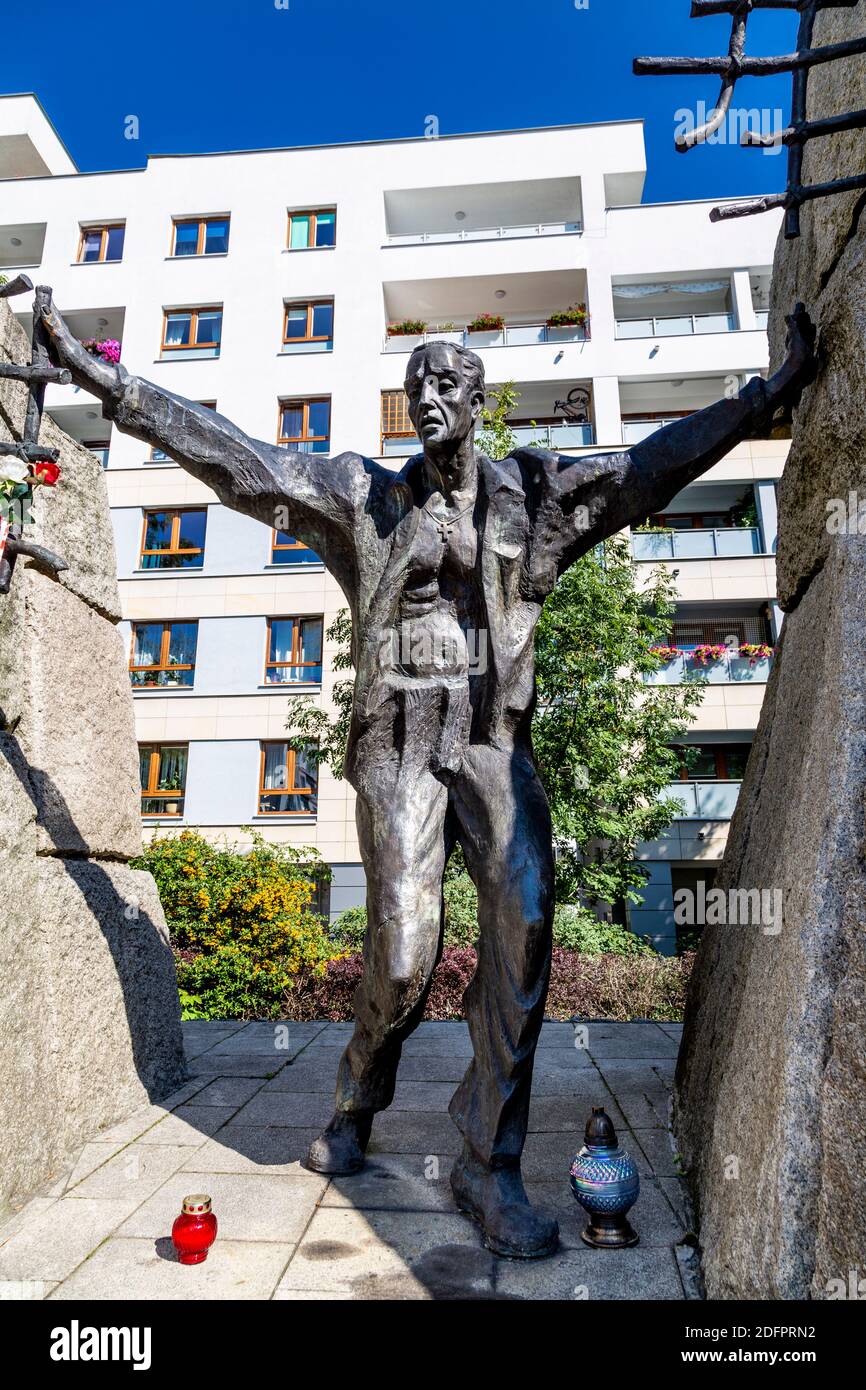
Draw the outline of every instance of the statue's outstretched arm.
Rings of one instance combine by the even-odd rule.
[[[780,369],[767,380],[753,378],[737,394],[666,426],[624,452],[558,458],[552,484],[562,528],[559,537],[549,536],[549,545],[555,552],[559,573],[606,537],[657,512],[663,511],[677,493],[723,458],[735,445],[751,437],[766,437],[778,412],[789,412],[816,374],[815,340],[817,331],[801,303],[788,318],[788,353]]]
[[[295,535],[326,559],[352,548],[356,509],[369,480],[362,460],[354,454],[331,460],[321,455],[299,453],[252,438],[219,414],[127,372],[123,366],[104,362],[90,355],[75,338],[45,291],[37,290],[37,310],[47,332],[52,360],[70,370],[76,384],[102,400],[104,412],[123,431],[161,450],[213,490],[224,504]]]

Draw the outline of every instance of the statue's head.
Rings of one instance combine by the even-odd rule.
[[[483,363],[476,354],[458,345],[434,341],[416,349],[410,356],[405,382],[410,417],[425,451],[435,453],[461,443],[473,433],[485,401],[485,380]]]

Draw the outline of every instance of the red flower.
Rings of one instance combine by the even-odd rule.
[[[48,460],[44,460],[33,465],[33,475],[36,482],[49,487],[55,486],[61,474],[61,470],[58,464]]]

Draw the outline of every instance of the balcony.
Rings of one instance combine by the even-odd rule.
[[[545,323],[524,324],[515,323],[506,325],[501,329],[488,332],[470,332],[466,328],[438,330],[431,329],[419,334],[390,334],[385,337],[384,351],[391,353],[410,353],[423,344],[434,341],[451,343],[474,350],[493,347],[520,346],[582,342],[588,340],[589,334],[587,325],[572,325],[548,327]]]
[[[739,653],[737,648],[725,650],[724,654],[703,662],[695,657],[696,645],[679,647],[676,655],[665,661],[655,671],[644,673],[644,683],[650,685],[677,685],[698,682],[714,685],[741,684],[767,684],[774,656],[756,659]]]
[[[663,799],[670,797],[680,801],[683,809],[674,819],[722,820],[729,821],[733,816],[742,783],[738,781],[699,781],[689,782],[681,781],[668,785],[662,794]]]
[[[713,333],[724,333],[736,331],[736,321],[734,315],[729,313],[704,313],[655,317],[633,318],[616,318],[616,339],[651,338]]]
[[[33,223],[31,224],[8,224],[0,226],[0,273],[19,270],[24,267],[35,267],[41,264],[47,223]]]
[[[614,280],[612,290],[617,339],[653,338],[733,332],[738,326],[734,311],[732,278],[729,272],[719,272],[716,277],[697,280],[681,277],[670,280],[643,278],[629,282]]]
[[[631,541],[634,560],[654,562],[681,559],[726,558],[762,553],[761,537],[758,527],[727,527],[681,530],[666,532],[632,532]]]
[[[385,243],[388,247],[578,234],[583,230],[579,178],[562,178],[386,191],[384,195],[386,235]]]

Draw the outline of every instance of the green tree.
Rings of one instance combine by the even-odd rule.
[[[557,851],[557,896],[560,901],[582,901],[590,905],[640,900],[636,890],[647,874],[633,859],[636,842],[655,838],[670,822],[678,807],[676,800],[659,796],[677,776],[679,760],[670,743],[683,733],[704,692],[698,680],[682,685],[647,685],[643,677],[659,667],[650,647],[668,642],[676,582],[668,572],[656,569],[646,587],[639,588],[628,539],[618,534],[575,563],[561,577],[543,609],[536,636],[536,663],[539,701],[533,724],[533,740],[540,774],[550,800]]]
[[[289,741],[295,748],[303,747],[316,762],[326,764],[337,779],[342,778],[350,726],[354,685],[354,674],[334,683],[331,696],[337,713],[333,717],[305,697],[292,703],[286,726],[292,735]],[[335,646],[332,663],[335,672],[352,671],[352,626],[348,609],[341,609],[326,631],[327,640]]]

